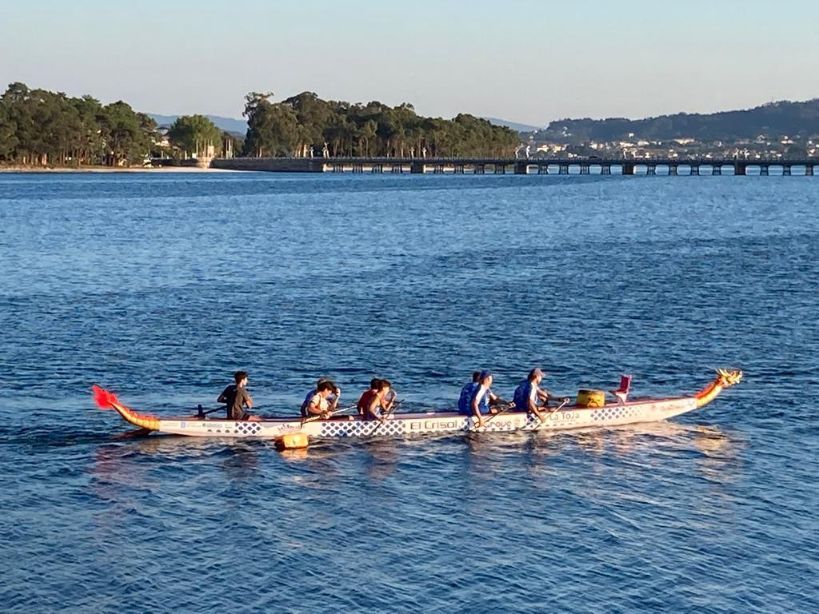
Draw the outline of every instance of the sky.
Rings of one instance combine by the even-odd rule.
[[[659,0],[415,0],[403,2],[360,0],[103,0],[0,0],[0,88],[14,81],[75,96],[90,94],[106,103],[122,99],[139,111],[166,114],[209,114],[240,118],[247,92],[273,91],[275,101],[309,90],[323,98],[355,102],[412,103],[419,114],[449,118],[461,112],[541,126],[566,117],[641,117],[680,112],[708,112],[751,107],[777,100],[819,98],[819,1],[689,0],[674,2]]]

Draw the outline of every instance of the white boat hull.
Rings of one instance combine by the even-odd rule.
[[[364,421],[357,417],[308,421],[281,419],[271,419],[254,422],[204,419],[162,419],[158,430],[163,433],[190,436],[274,439],[289,433],[301,432],[313,439],[325,439],[355,437],[392,436],[397,437],[414,435],[471,432],[498,432],[556,430],[595,427],[607,427],[642,422],[662,420],[696,409],[696,401],[690,397],[652,401],[610,405],[598,408],[582,408],[572,407],[550,412],[546,409],[543,422],[526,412],[510,411],[494,416],[485,416],[483,428],[477,429],[475,418],[447,412],[396,415],[381,421]]]
[[[127,422],[143,429],[168,434],[201,437],[216,437],[270,439],[277,440],[288,434],[301,433],[312,439],[385,436],[402,437],[416,435],[477,432],[551,431],[597,427],[611,427],[636,423],[664,420],[702,407],[716,398],[723,389],[738,384],[742,377],[741,371],[718,370],[716,378],[695,395],[675,398],[647,399],[608,403],[601,407],[570,406],[552,410],[544,409],[542,421],[526,412],[506,411],[494,416],[484,416],[484,426],[478,428],[475,418],[449,412],[435,412],[392,415],[383,420],[365,421],[358,417],[336,417],[325,420],[304,420],[297,418],[275,418],[256,421],[239,421],[193,417],[161,418],[136,411],[125,406],[112,393],[94,386],[95,401],[100,408],[116,410]]]

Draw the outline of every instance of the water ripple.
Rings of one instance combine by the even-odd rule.
[[[265,174],[182,176],[3,175],[0,179],[0,260],[6,265],[0,295],[0,408],[0,493],[2,542],[0,599],[5,611],[417,611],[817,611],[817,492],[819,422],[811,400],[819,382],[818,217],[811,178],[662,178],[273,176]],[[261,412],[290,413],[319,375],[334,376],[352,397],[374,374],[392,378],[410,410],[451,406],[461,383],[474,368],[490,367],[504,396],[535,363],[546,367],[548,387],[568,394],[582,386],[612,388],[621,372],[633,373],[636,395],[697,391],[717,366],[741,367],[747,379],[705,410],[665,423],[583,432],[422,437],[404,440],[319,442],[308,450],[280,454],[267,442],[196,441],[131,433],[112,413],[91,409],[87,390],[94,381],[110,385],[137,407],[170,414],[212,404],[232,370],[247,367]]]

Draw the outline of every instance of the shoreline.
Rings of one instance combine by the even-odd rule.
[[[205,168],[190,166],[132,167],[83,166],[79,167],[41,167],[19,166],[0,166],[0,173],[227,173],[242,172],[229,169]]]

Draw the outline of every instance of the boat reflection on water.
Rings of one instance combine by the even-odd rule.
[[[228,478],[233,481],[243,481],[257,476],[259,471],[258,442],[245,442],[237,443],[231,442],[229,445],[226,441],[226,447],[225,454],[228,456],[222,461],[221,466]]]
[[[280,451],[280,454],[283,459],[289,461],[296,461],[296,462],[305,460],[309,458],[309,448],[299,448],[297,449],[287,449]]]
[[[138,487],[151,465],[140,461],[147,457],[162,456],[163,463],[173,464],[177,469],[192,465],[190,461],[206,459],[222,458],[218,464],[230,478],[244,479],[258,472],[259,459],[258,455],[259,449],[270,447],[266,442],[229,439],[202,439],[179,436],[149,435],[142,431],[129,431],[116,437],[117,444],[101,446],[97,449],[94,470],[96,476],[103,476],[120,483]]]
[[[735,461],[742,444],[741,440],[713,425],[685,424],[670,422],[658,422],[626,426],[608,431],[612,448],[618,455],[627,456],[643,452],[648,449],[663,453],[672,454],[695,450],[699,453],[695,458],[698,469],[704,472],[717,470],[719,474],[719,481],[724,481],[731,476],[730,465]]]
[[[393,474],[399,459],[411,448],[446,448],[463,446],[465,466],[485,477],[489,471],[506,471],[506,461],[512,459],[533,477],[542,477],[554,474],[550,461],[568,456],[580,449],[598,458],[611,454],[633,463],[650,466],[662,466],[664,457],[696,452],[696,467],[706,479],[722,482],[733,481],[732,471],[741,442],[714,426],[661,421],[628,425],[607,429],[583,429],[554,432],[469,433],[462,435],[425,436],[401,440],[381,438],[340,441],[312,442],[309,448],[277,452],[270,441],[198,438],[157,435],[145,436],[141,431],[130,431],[122,435],[120,441],[129,440],[129,445],[100,446],[98,463],[111,473],[124,457],[161,455],[167,461],[181,461],[214,456],[222,457],[221,466],[233,479],[244,479],[259,471],[259,455],[273,454],[287,464],[306,464],[305,469],[326,476],[337,475],[346,456],[354,454],[360,457],[366,474],[379,481]],[[136,475],[131,458],[122,468],[131,480]],[[593,463],[591,472],[597,471]]]
[[[704,477],[722,482],[732,482],[736,473],[732,470],[743,442],[713,425],[699,425],[660,421],[621,426],[608,429],[583,429],[554,432],[540,431],[532,433],[520,432],[504,434],[469,433],[465,437],[468,465],[484,474],[492,470],[493,460],[498,461],[511,454],[521,457],[520,461],[532,477],[551,476],[555,472],[549,465],[550,460],[570,454],[578,448],[598,457],[613,454],[625,460],[642,464],[661,465],[664,457],[696,450],[695,467]]]
[[[349,456],[357,456],[357,463],[361,464],[366,475],[376,480],[382,480],[393,473],[398,459],[401,454],[400,449],[405,442],[394,439],[375,439],[371,440],[353,440],[341,442],[337,441],[311,443],[308,448],[293,450],[286,450],[279,453],[285,461],[305,462],[321,475],[332,475],[345,473],[346,469],[336,466],[336,462],[346,466],[350,464]]]
[[[365,445],[362,451],[364,455],[363,462],[363,468],[369,478],[375,481],[382,481],[394,473],[400,454],[400,445],[396,445],[395,441],[391,442],[384,440],[375,440]]]

